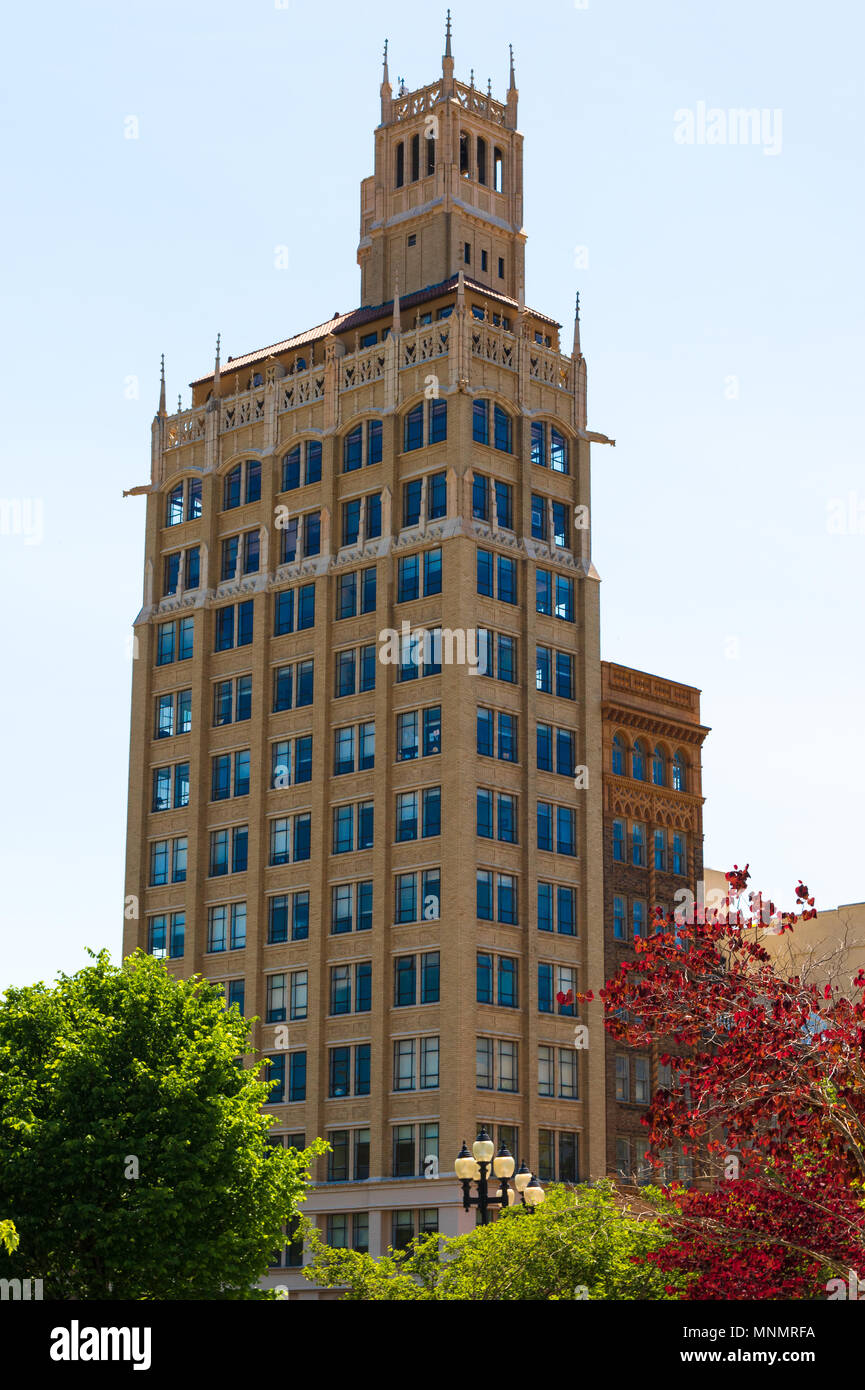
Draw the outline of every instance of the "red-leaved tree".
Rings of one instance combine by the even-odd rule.
[[[656,1094],[645,1118],[648,1160],[659,1165],[665,1152],[679,1146],[698,1161],[702,1185],[676,1194],[675,1240],[654,1257],[661,1267],[696,1273],[688,1298],[826,1298],[826,1278],[847,1276],[849,1268],[865,1273],[865,1096],[863,971],[855,979],[853,1000],[835,987],[782,977],[759,938],[767,930],[780,935],[815,916],[814,901],[801,881],[796,890],[796,912],[779,912],[759,894],[747,894],[748,866],[728,872],[729,895],[720,910],[655,915],[654,933],[635,941],[636,954],[602,990],[608,1032],[627,1046],[660,1044],[678,1082]]]

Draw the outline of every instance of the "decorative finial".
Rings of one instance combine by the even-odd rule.
[[[166,393],[165,382],[164,359],[164,354],[162,354],[160,364],[160,388],[158,414],[162,416],[166,415]]]
[[[182,402],[181,395],[179,392],[178,396],[177,411],[178,414],[182,413]]]
[[[398,95],[401,97],[405,95],[407,91],[406,85],[403,77],[400,76],[398,79],[399,84]]]
[[[510,90],[516,90],[515,75],[513,49],[513,45],[509,43],[510,63]]]
[[[582,357],[581,345],[580,322],[580,295],[578,290],[576,294],[574,328],[573,351],[573,356],[576,360]]]
[[[394,339],[399,338],[401,331],[401,316],[399,272],[397,268],[394,278],[393,304],[392,323],[391,331]]]
[[[489,97],[491,97],[491,78],[488,78],[488,82],[487,95]]]
[[[216,346],[215,361],[217,370],[218,370],[220,361],[220,354],[221,334],[218,333],[216,342]]]
[[[164,382],[165,378],[164,362],[165,362],[164,354],[161,355],[160,377],[162,382]]]
[[[474,86],[474,70],[472,67],[470,70],[470,86],[473,90]]]
[[[575,311],[577,320],[579,320],[580,316],[580,294],[578,290],[576,293],[576,307]]]
[[[450,57],[452,56],[451,42],[451,13],[449,8],[447,11],[446,34],[446,39],[445,56]]]

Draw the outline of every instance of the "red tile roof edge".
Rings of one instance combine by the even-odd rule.
[[[344,314],[338,314],[323,323],[285,340],[240,356],[228,359],[221,367],[221,374],[228,375],[268,358],[322,339],[332,334],[345,332],[382,317],[393,307],[393,299],[377,306],[364,306]],[[410,308],[456,289],[458,282],[458,275],[400,298],[401,309]],[[465,286],[515,310],[519,308],[517,301],[484,285],[468,276],[464,276]],[[558,321],[538,311],[526,309],[533,317],[557,328],[562,327]],[[188,383],[193,387],[212,380],[214,375],[213,370]]]

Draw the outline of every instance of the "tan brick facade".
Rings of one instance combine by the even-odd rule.
[[[585,412],[585,367],[576,330],[573,354],[561,352],[556,321],[526,308],[523,297],[522,153],[514,78],[504,104],[455,82],[448,52],[440,84],[393,98],[385,70],[374,176],[362,184],[360,263],[365,307],[261,351],[223,363],[193,384],[192,408],[168,416],[163,393],[152,430],[152,472],[147,501],[144,603],[136,622],[126,890],[140,911],[127,921],[123,947],[163,950],[174,973],[243,983],[245,1014],[259,1018],[254,1043],[266,1053],[286,1053],[280,1022],[267,1023],[267,978],[306,974],[306,1018],[289,1018],[284,1102],[272,1106],[274,1134],[328,1136],[369,1131],[369,1180],[331,1182],[323,1160],[307,1208],[321,1217],[368,1213],[371,1251],[391,1243],[394,1210],[436,1214],[442,1231],[467,1229],[452,1161],[482,1121],[518,1131],[517,1156],[538,1171],[541,1137],[555,1139],[551,1176],[568,1176],[572,1143],[579,1178],[599,1177],[609,1166],[604,1049],[577,1050],[578,1098],[561,1094],[573,1053],[575,1018],[539,1008],[540,968],[598,992],[613,952],[605,937],[599,581],[590,560],[589,443]],[[440,672],[402,681],[380,657],[401,623],[462,633],[489,630],[494,666],[486,675],[444,657]],[[440,954],[439,1002],[396,1005],[396,958],[421,956]],[[398,841],[397,796],[440,786],[441,833]],[[400,713],[440,709],[440,751],[400,759],[396,725]],[[396,875],[424,874],[418,895],[440,875],[438,915],[397,923]],[[359,898],[351,931],[334,932],[334,887],[372,882],[372,928],[358,931]],[[498,958],[517,963],[518,1006],[477,1002],[477,954],[492,957],[494,989],[503,989]],[[334,854],[338,807],[373,805],[372,846]],[[478,916],[478,870],[491,874],[494,895],[516,882],[517,924]],[[516,843],[477,835],[477,789],[492,792],[495,835],[515,805]],[[478,707],[493,713],[494,755],[516,719],[515,759],[478,753]],[[575,854],[538,848],[538,802],[552,807],[554,847],[575,816]],[[353,695],[337,693],[350,668],[339,653],[375,649],[375,688],[364,689],[359,654]],[[329,1052],[350,1047],[348,1095],[330,1096]],[[332,970],[351,966],[351,1012],[332,1014]],[[363,613],[359,578],[353,617],[345,576],[375,571],[375,604]],[[395,1175],[395,1128],[413,1127],[412,1175]],[[476,1039],[493,1039],[493,1087],[478,1089]],[[413,1040],[413,1089],[397,1089],[396,1045]],[[549,885],[562,930],[539,930],[539,881]],[[336,772],[336,730],[354,727],[353,772]],[[438,120],[432,171],[411,161],[432,115]],[[537,724],[550,727],[556,772],[537,764]],[[554,1096],[539,1095],[539,1048],[551,1048]],[[423,1175],[430,1126],[438,1125],[439,1178]],[[291,1101],[292,1055],[305,1053],[305,1098]],[[293,631],[277,632],[277,605],[288,590],[294,591]],[[420,596],[399,600],[399,573],[410,585],[412,556],[419,556]],[[358,1013],[359,965],[371,964],[371,1009]],[[493,596],[479,592],[478,551],[491,554]],[[374,724],[374,766],[361,766],[360,726]],[[552,612],[538,612],[536,571],[550,575]],[[298,628],[302,590],[314,585],[314,624]],[[593,1040],[603,1036],[598,1003],[579,1014]],[[369,1046],[369,1095],[354,1093],[364,1056]],[[517,1048],[517,1088],[504,1090],[512,1044]],[[487,402],[489,442],[479,442],[478,402]],[[489,480],[487,516],[482,516],[474,475]],[[423,446],[410,447],[416,406],[423,416]],[[268,1282],[302,1287],[297,1272],[273,1272]],[[293,939],[293,909],[302,934],[304,894],[308,894],[308,934]],[[296,698],[312,661],[313,699]],[[438,1085],[432,1085],[434,1052],[422,1039],[438,1038]],[[589,772],[578,788],[563,757]],[[572,889],[577,931],[565,929]],[[361,426],[361,462],[353,465],[356,427]],[[501,599],[514,573],[516,603]],[[352,834],[368,824],[356,808]],[[502,680],[511,652],[515,679]],[[225,609],[234,608],[230,646]]]

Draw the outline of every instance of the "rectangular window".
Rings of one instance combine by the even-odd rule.
[[[499,529],[513,530],[513,488],[510,484],[496,479],[495,484],[496,520]]]
[[[498,1089],[504,1092],[517,1092],[519,1088],[518,1083],[518,1043],[499,1039],[497,1044],[498,1056],[498,1068],[499,1072]]]
[[[427,1036],[420,1039],[420,1089],[434,1089],[439,1087],[439,1036]]]
[[[416,554],[398,559],[398,582],[397,601],[402,602],[417,599],[420,594],[420,584],[419,555]]]
[[[393,1088],[396,1091],[414,1090],[416,1086],[416,1076],[415,1067],[416,1045],[414,1039],[397,1039],[394,1044],[394,1065]]]
[[[476,916],[482,920],[493,920],[493,876],[491,871],[478,869],[476,877]]]
[[[554,1048],[542,1044],[539,1048],[538,1083],[538,1094],[542,1097],[551,1097],[555,1095],[554,1063]]]
[[[493,957],[486,953],[478,953],[476,967],[476,999],[479,1004],[490,1004],[494,1003],[493,992]]]
[[[497,588],[499,601],[513,604],[517,604],[516,569],[516,562],[513,558],[498,554],[497,558]]]
[[[413,479],[403,485],[403,528],[415,528],[419,523],[421,511],[422,479]]]
[[[541,614],[552,615],[552,576],[550,572],[542,569],[536,569],[536,611]]]
[[[488,522],[490,515],[490,479],[482,474],[474,473],[473,478],[472,507],[472,518]]]
[[[518,905],[517,882],[514,876],[506,874],[498,873],[496,877],[497,903],[497,920],[503,924],[518,925]]]
[[[267,977],[266,1023],[284,1022],[286,1018],[286,974],[276,974]]]
[[[424,596],[432,596],[442,593],[442,549],[435,549],[424,552]]]
[[[492,1089],[494,1084],[493,1073],[493,1038],[477,1038],[476,1047],[476,1089]]]
[[[479,549],[477,553],[477,593],[483,596],[493,597],[493,556],[492,552]]]

